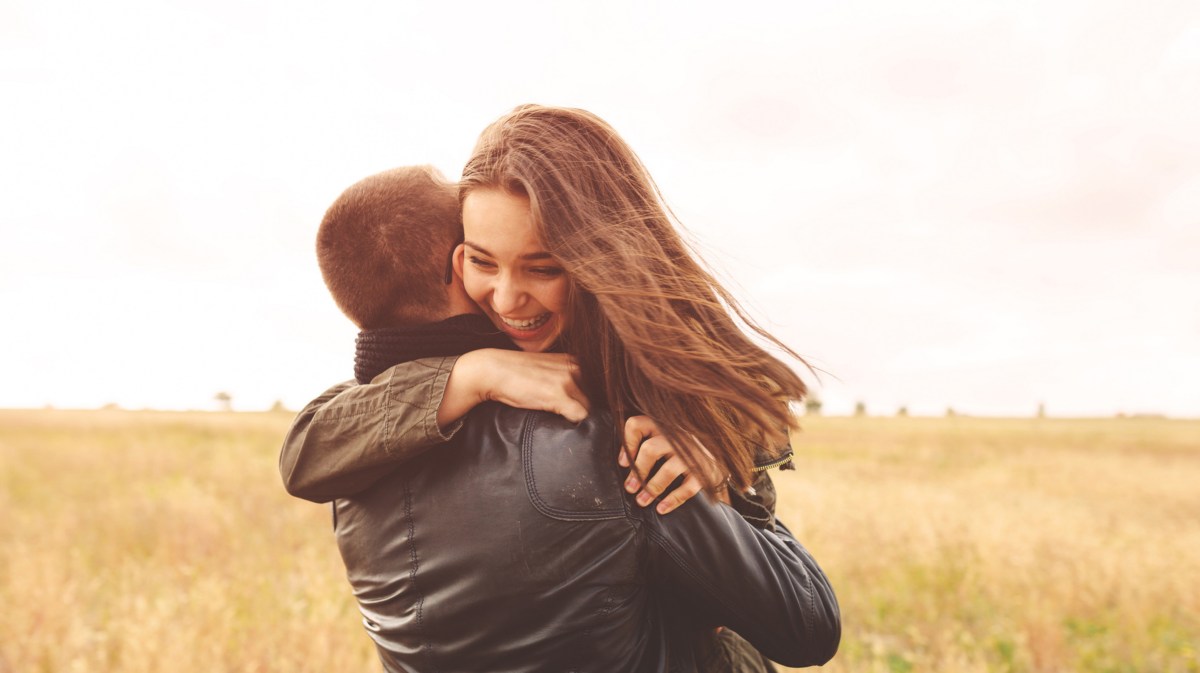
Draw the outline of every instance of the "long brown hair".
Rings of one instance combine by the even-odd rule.
[[[499,119],[482,132],[460,182],[460,200],[473,190],[491,188],[529,197],[533,221],[543,246],[564,266],[573,284],[562,346],[579,361],[589,396],[606,400],[617,424],[635,412],[654,418],[694,471],[700,447],[707,448],[738,486],[748,486],[757,453],[765,447],[782,446],[795,422],[787,403],[802,400],[807,388],[796,372],[747,338],[734,318],[803,363],[800,357],[753,322],[730,293],[705,270],[677,232],[658,189],[638,157],[606,122],[584,110],[525,104]]]

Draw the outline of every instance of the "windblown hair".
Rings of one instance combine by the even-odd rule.
[[[699,262],[678,233],[658,188],[637,156],[606,122],[584,110],[525,105],[500,118],[482,132],[460,182],[460,199],[478,189],[499,189],[529,198],[533,221],[542,244],[568,272],[572,289],[562,346],[579,361],[589,396],[606,400],[617,424],[636,412],[653,417],[694,471],[699,450],[706,447],[740,488],[749,485],[756,456],[764,447],[781,447],[795,422],[787,403],[802,400],[807,387],[793,370],[750,340],[738,325],[739,321],[802,363],[802,358],[755,324],[732,296]]]
[[[444,279],[449,254],[461,238],[462,226],[456,187],[430,166],[412,166],[393,169],[365,178],[344,191],[325,214],[317,235],[317,257],[326,285],[341,311],[363,330],[441,319],[447,302]]]

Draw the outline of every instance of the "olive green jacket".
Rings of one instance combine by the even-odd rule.
[[[280,456],[279,467],[285,488],[293,496],[320,503],[359,493],[400,465],[449,440],[461,427],[461,420],[444,430],[438,428],[436,416],[457,356],[415,360],[392,367],[365,385],[349,381],[331,387],[307,405],[296,417],[285,439]]]

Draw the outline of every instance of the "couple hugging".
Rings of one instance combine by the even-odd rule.
[[[732,316],[752,326],[728,292],[702,268],[676,231],[653,181],[637,157],[609,125],[586,111],[526,105],[502,117],[483,132],[457,186],[425,166],[389,170],[353,185],[326,211],[316,247],[324,279],[339,308],[358,326],[354,381],[335,386],[308,405],[295,420],[281,451],[280,471],[289,494],[317,502],[332,502],[336,539],[367,630],[387,672],[526,671],[568,672],[771,671],[773,661],[789,666],[822,665],[836,653],[841,633],[837,600],[823,571],[774,514],[774,489],[765,469],[789,463],[790,403],[802,399],[806,386],[791,369],[748,339]]]

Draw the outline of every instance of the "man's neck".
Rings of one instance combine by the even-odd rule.
[[[486,317],[478,314],[459,314],[437,322],[361,331],[356,340],[355,377],[359,383],[367,383],[392,366],[421,358],[457,356],[471,350],[489,348],[516,349],[511,341],[492,325]]]

